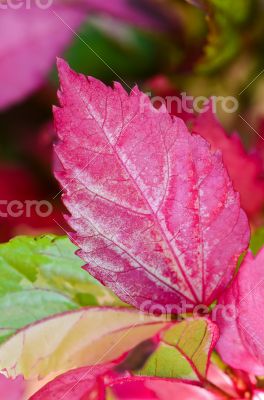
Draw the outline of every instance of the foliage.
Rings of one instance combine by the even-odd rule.
[[[54,0],[46,7],[34,0],[23,2],[0,0],[0,181],[0,397],[9,400],[49,400],[60,398],[71,400],[186,399],[264,399],[263,300],[264,229],[263,218],[264,192],[263,43],[263,0],[113,0]],[[232,112],[227,111],[228,99],[238,105]],[[55,129],[52,120],[52,104],[58,104],[53,110]],[[58,56],[59,82],[56,66]]]

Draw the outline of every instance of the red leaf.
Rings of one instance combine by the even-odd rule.
[[[211,152],[208,143],[197,135],[191,135],[181,119],[172,117],[163,109],[156,110],[151,105],[149,98],[135,87],[129,96],[117,82],[112,89],[95,79],[74,73],[62,60],[59,64],[61,84],[60,100],[61,108],[55,108],[55,121],[60,141],[55,148],[65,171],[57,172],[57,178],[65,189],[64,202],[71,214],[70,225],[77,232],[72,236],[81,249],[79,254],[87,263],[86,267],[92,275],[115,291],[123,300],[137,307],[141,307],[143,301],[145,311],[155,302],[164,305],[186,301],[193,305],[200,303],[210,304],[221,292],[232,276],[239,254],[247,247],[249,234],[248,222],[244,212],[240,208],[238,194],[234,192],[231,182],[222,163],[221,154]]]
[[[93,365],[68,371],[51,381],[30,397],[30,400],[56,400],[62,398],[66,400],[82,400],[87,399],[102,400],[106,400],[106,385],[114,380],[117,375],[112,369],[116,364],[105,364],[103,365]]]
[[[195,115],[193,109],[193,103],[192,98],[188,96],[183,100],[182,94],[181,94],[179,89],[177,89],[165,75],[159,74],[161,75],[157,75],[145,82],[145,87],[153,92],[158,98],[152,97],[153,105],[159,108],[161,104],[165,104],[167,108],[169,113],[173,116],[181,118],[186,124],[188,126],[194,121]],[[185,100],[185,108],[183,106]]]
[[[103,400],[105,399],[104,394],[105,388],[103,382],[104,375],[110,370],[113,365],[111,364],[106,364],[104,365],[98,365],[90,366],[73,370],[59,376],[39,390],[39,391],[30,398],[32,400],[45,400],[43,399],[56,400],[62,398],[66,400],[79,400],[88,399]]]
[[[170,380],[140,377],[129,377],[128,373],[126,377],[120,377],[110,369],[111,365],[99,366],[94,365],[70,371],[56,378],[46,385],[30,398],[30,400],[55,400],[62,398],[66,400],[81,400],[85,399],[106,400],[106,393],[111,393],[111,399],[120,400],[142,399],[155,400],[164,400],[169,398],[186,400],[190,399],[203,400],[214,400],[222,398],[202,388],[194,386],[175,380]]]
[[[255,154],[250,154],[246,152],[239,136],[235,132],[229,137],[212,112],[212,107],[209,110],[200,114],[194,123],[193,132],[200,134],[203,137],[210,143],[213,149],[219,149],[222,151],[224,163],[233,182],[235,190],[237,190],[240,194],[242,206],[249,216],[253,216],[260,211],[264,203],[264,181],[262,175],[262,169],[261,162]],[[253,192],[255,196],[251,196]]]
[[[0,163],[0,197],[1,201],[0,206],[0,242],[4,242],[17,235],[26,234],[35,235],[48,232],[60,234],[64,233],[54,221],[55,220],[62,224],[62,218],[61,213],[58,207],[54,207],[55,204],[49,203],[50,211],[45,215],[38,212],[36,206],[29,207],[30,201],[39,201],[41,202],[46,199],[51,197],[50,194],[43,190],[43,186],[39,181],[38,177],[26,168],[17,165]],[[46,206],[44,211],[49,211]]]
[[[263,297],[263,286],[264,282],[263,275],[264,253],[264,247],[255,258],[249,253],[241,266],[237,276],[228,290],[221,297],[219,304],[228,307],[226,311],[217,313],[217,320],[220,330],[220,338],[216,347],[224,361],[233,367],[257,375],[264,375],[264,349],[263,345],[264,339],[264,328],[262,316],[264,304]]]

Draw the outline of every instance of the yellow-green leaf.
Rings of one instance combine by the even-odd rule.
[[[132,310],[113,308],[87,308],[80,310],[61,314],[27,327],[16,334],[0,346],[0,370],[5,369],[10,376],[24,375],[26,379],[44,377],[53,372],[63,373],[73,368],[107,362],[117,358],[143,341],[153,336],[166,326],[167,321],[149,316],[144,316],[136,310]]]
[[[160,342],[156,351],[150,356],[145,365],[140,371],[140,375],[154,376],[166,378],[177,378],[194,381],[201,380],[206,376],[209,359],[215,344],[218,337],[218,330],[215,324],[206,319],[200,318],[190,319],[174,324],[160,335]]]

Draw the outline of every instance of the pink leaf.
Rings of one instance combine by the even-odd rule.
[[[12,9],[8,5],[6,9],[0,11],[0,80],[1,89],[0,96],[0,109],[9,106],[22,99],[40,86],[49,70],[53,64],[57,55],[63,50],[73,36],[73,32],[66,26],[68,25],[73,29],[77,28],[83,19],[84,13],[75,7],[59,5],[55,5],[45,10],[35,6],[35,2],[31,2],[32,6],[27,10],[25,5],[18,9]]]
[[[213,149],[219,149],[222,151],[224,163],[233,182],[235,190],[239,191],[241,198],[241,204],[250,217],[261,211],[264,203],[264,181],[262,175],[262,169],[261,162],[256,155],[247,153],[243,146],[240,137],[235,133],[230,136],[228,136],[223,128],[218,121],[213,113],[212,108],[209,109],[209,110],[200,114],[194,123],[193,132],[200,134],[203,137],[210,143]],[[253,192],[255,196],[251,196]]]
[[[214,400],[222,398],[202,388],[183,383],[176,380],[169,381],[164,379],[129,377],[129,375],[120,378],[115,372],[110,370],[111,365],[99,366],[94,365],[70,371],[56,378],[46,385],[30,398],[30,400],[55,400],[62,398],[65,400],[81,400],[86,399],[103,400],[107,399],[106,394],[110,394],[111,399],[116,400],[146,399],[151,400],[166,400],[169,398],[187,400],[191,399],[202,400]]]
[[[209,370],[208,368],[207,380],[230,395],[231,398],[237,398],[238,394],[235,389],[234,383],[230,377],[230,376],[226,375],[225,372],[218,367],[214,364],[210,362]]]
[[[255,400],[263,400],[264,398],[264,391],[262,390],[255,390],[254,394],[252,399]]]
[[[75,36],[74,32],[78,29],[81,23],[93,12],[107,14],[141,26],[159,29],[166,29],[176,23],[176,19],[166,15],[161,16],[161,10],[146,4],[144,9],[140,4],[133,3],[128,0],[116,0],[112,2],[101,0],[79,0],[77,4],[73,0],[69,1],[54,0],[49,2],[42,2],[40,7],[34,1],[28,2],[19,2],[15,7],[0,0],[0,84],[1,88],[0,97],[0,109],[6,108],[23,99],[43,84],[45,78],[55,61],[56,56],[60,54]]]
[[[214,400],[221,399],[222,397],[208,391],[203,388],[198,387],[188,384],[180,382],[167,382],[164,380],[157,380],[151,379],[146,382],[146,386],[154,391],[158,397],[156,397],[160,400],[176,399],[187,400]]]
[[[220,338],[217,345],[217,348],[223,360],[234,368],[241,369],[249,373],[260,375],[264,375],[264,330],[263,321],[261,317],[264,305],[263,296],[263,288],[264,280],[263,275],[264,253],[264,247],[255,258],[250,254],[248,254],[241,267],[237,276],[228,290],[222,296],[219,304],[228,308],[222,312],[218,311],[217,316],[217,320],[220,330]]]
[[[21,400],[23,397],[24,392],[25,388],[25,384],[23,378],[19,377],[14,380],[6,378],[3,374],[0,373],[0,387],[1,399],[6,400]]]
[[[154,110],[148,98],[135,87],[129,96],[118,82],[111,88],[93,78],[75,74],[63,61],[59,61],[61,88],[59,95],[61,108],[55,108],[55,122],[60,141],[55,149],[64,169],[57,172],[57,177],[64,189],[64,202],[71,214],[70,225],[77,232],[72,237],[81,249],[78,254],[87,262],[86,267],[92,275],[109,287],[126,302],[147,311],[152,304],[158,303],[164,306],[186,301],[192,306],[199,303],[209,304],[216,299],[232,277],[239,254],[247,247],[249,234],[247,218],[240,207],[238,196],[234,191],[219,152],[212,152],[207,142],[197,135],[191,135],[181,119],[169,115],[165,109]]]
[[[107,364],[103,365],[98,365],[90,366],[69,371],[64,374],[59,376],[39,390],[37,393],[31,396],[30,400],[55,400],[63,398],[65,400],[81,400],[85,399],[104,400],[105,398],[104,394],[105,390],[103,379],[105,374],[110,370],[113,365],[111,364]]]

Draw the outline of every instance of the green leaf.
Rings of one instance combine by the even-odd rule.
[[[116,74],[126,77],[127,82],[132,82],[137,81],[156,73],[158,70],[159,60],[158,55],[162,45],[157,41],[155,36],[129,25],[115,21],[114,28],[109,23],[98,23],[98,20],[89,18],[82,26],[78,34],[85,41],[86,45],[77,37],[66,51],[65,57],[73,69],[83,71],[81,72],[98,78],[110,83],[117,78]],[[57,81],[57,71],[54,70],[52,74],[52,80]],[[112,67],[107,67],[106,63]]]
[[[202,4],[202,8],[206,14],[208,26],[208,34],[207,43],[204,50],[204,55],[197,66],[197,71],[204,73],[213,72],[233,60],[238,53],[241,47],[241,38],[243,34],[244,28],[243,24],[246,22],[250,14],[252,5],[250,0],[240,1],[242,0],[204,0]]]
[[[237,23],[243,23],[247,18],[249,16],[252,4],[251,0],[242,0],[244,1],[238,0],[211,0],[211,4],[215,7],[218,12],[220,11],[222,12],[232,20]]]
[[[23,290],[16,292],[12,292],[0,298],[0,327],[11,331],[11,333],[31,323],[45,318],[51,315],[73,310],[78,308],[77,304],[71,301],[66,297],[58,293],[40,289],[31,289],[27,290]]]
[[[189,319],[179,323],[174,324],[167,330],[161,334],[158,348],[150,357],[143,368],[139,371],[139,375],[154,376],[165,378],[176,378],[194,381],[203,380],[206,376],[209,359],[214,346],[218,337],[218,331],[216,325],[206,319],[200,318],[195,319]]]
[[[249,248],[256,257],[257,254],[263,246],[264,244],[264,227],[260,227],[251,234],[251,236]],[[237,273],[247,253],[247,251],[245,251],[245,252],[241,254],[238,260],[236,271]]]
[[[53,235],[34,237],[21,236],[13,239],[8,243],[0,245],[0,344],[19,329],[27,325],[53,315],[77,309],[83,306],[126,306],[112,292],[103,286],[82,269],[83,261],[75,254],[76,248],[67,237],[57,237]]]
[[[153,376],[165,378],[180,378],[186,380],[197,381],[197,376],[184,356],[176,348],[164,344],[160,344],[157,350],[154,352],[140,372],[140,375],[147,376]]]
[[[75,255],[77,248],[67,237],[57,237],[53,235],[44,235],[46,236],[34,237],[20,236],[13,239],[8,243],[0,245],[0,295],[13,291],[37,288],[53,290],[67,296],[73,301],[82,306],[95,305],[108,306],[119,305],[124,305],[111,291],[103,286],[86,272],[82,268],[84,263],[79,257]]]
[[[262,227],[258,229],[252,234],[250,244],[250,248],[254,255],[256,255],[262,247],[264,244],[264,227]]]
[[[16,332],[16,329],[0,328],[0,344],[4,343],[6,340]]]
[[[222,67],[232,60],[238,53],[240,48],[240,36],[238,30],[231,24],[229,19],[226,18],[224,14],[220,13],[215,15],[209,19],[209,32],[206,45],[204,49],[204,55],[197,67],[198,72],[206,73],[213,72]]]

